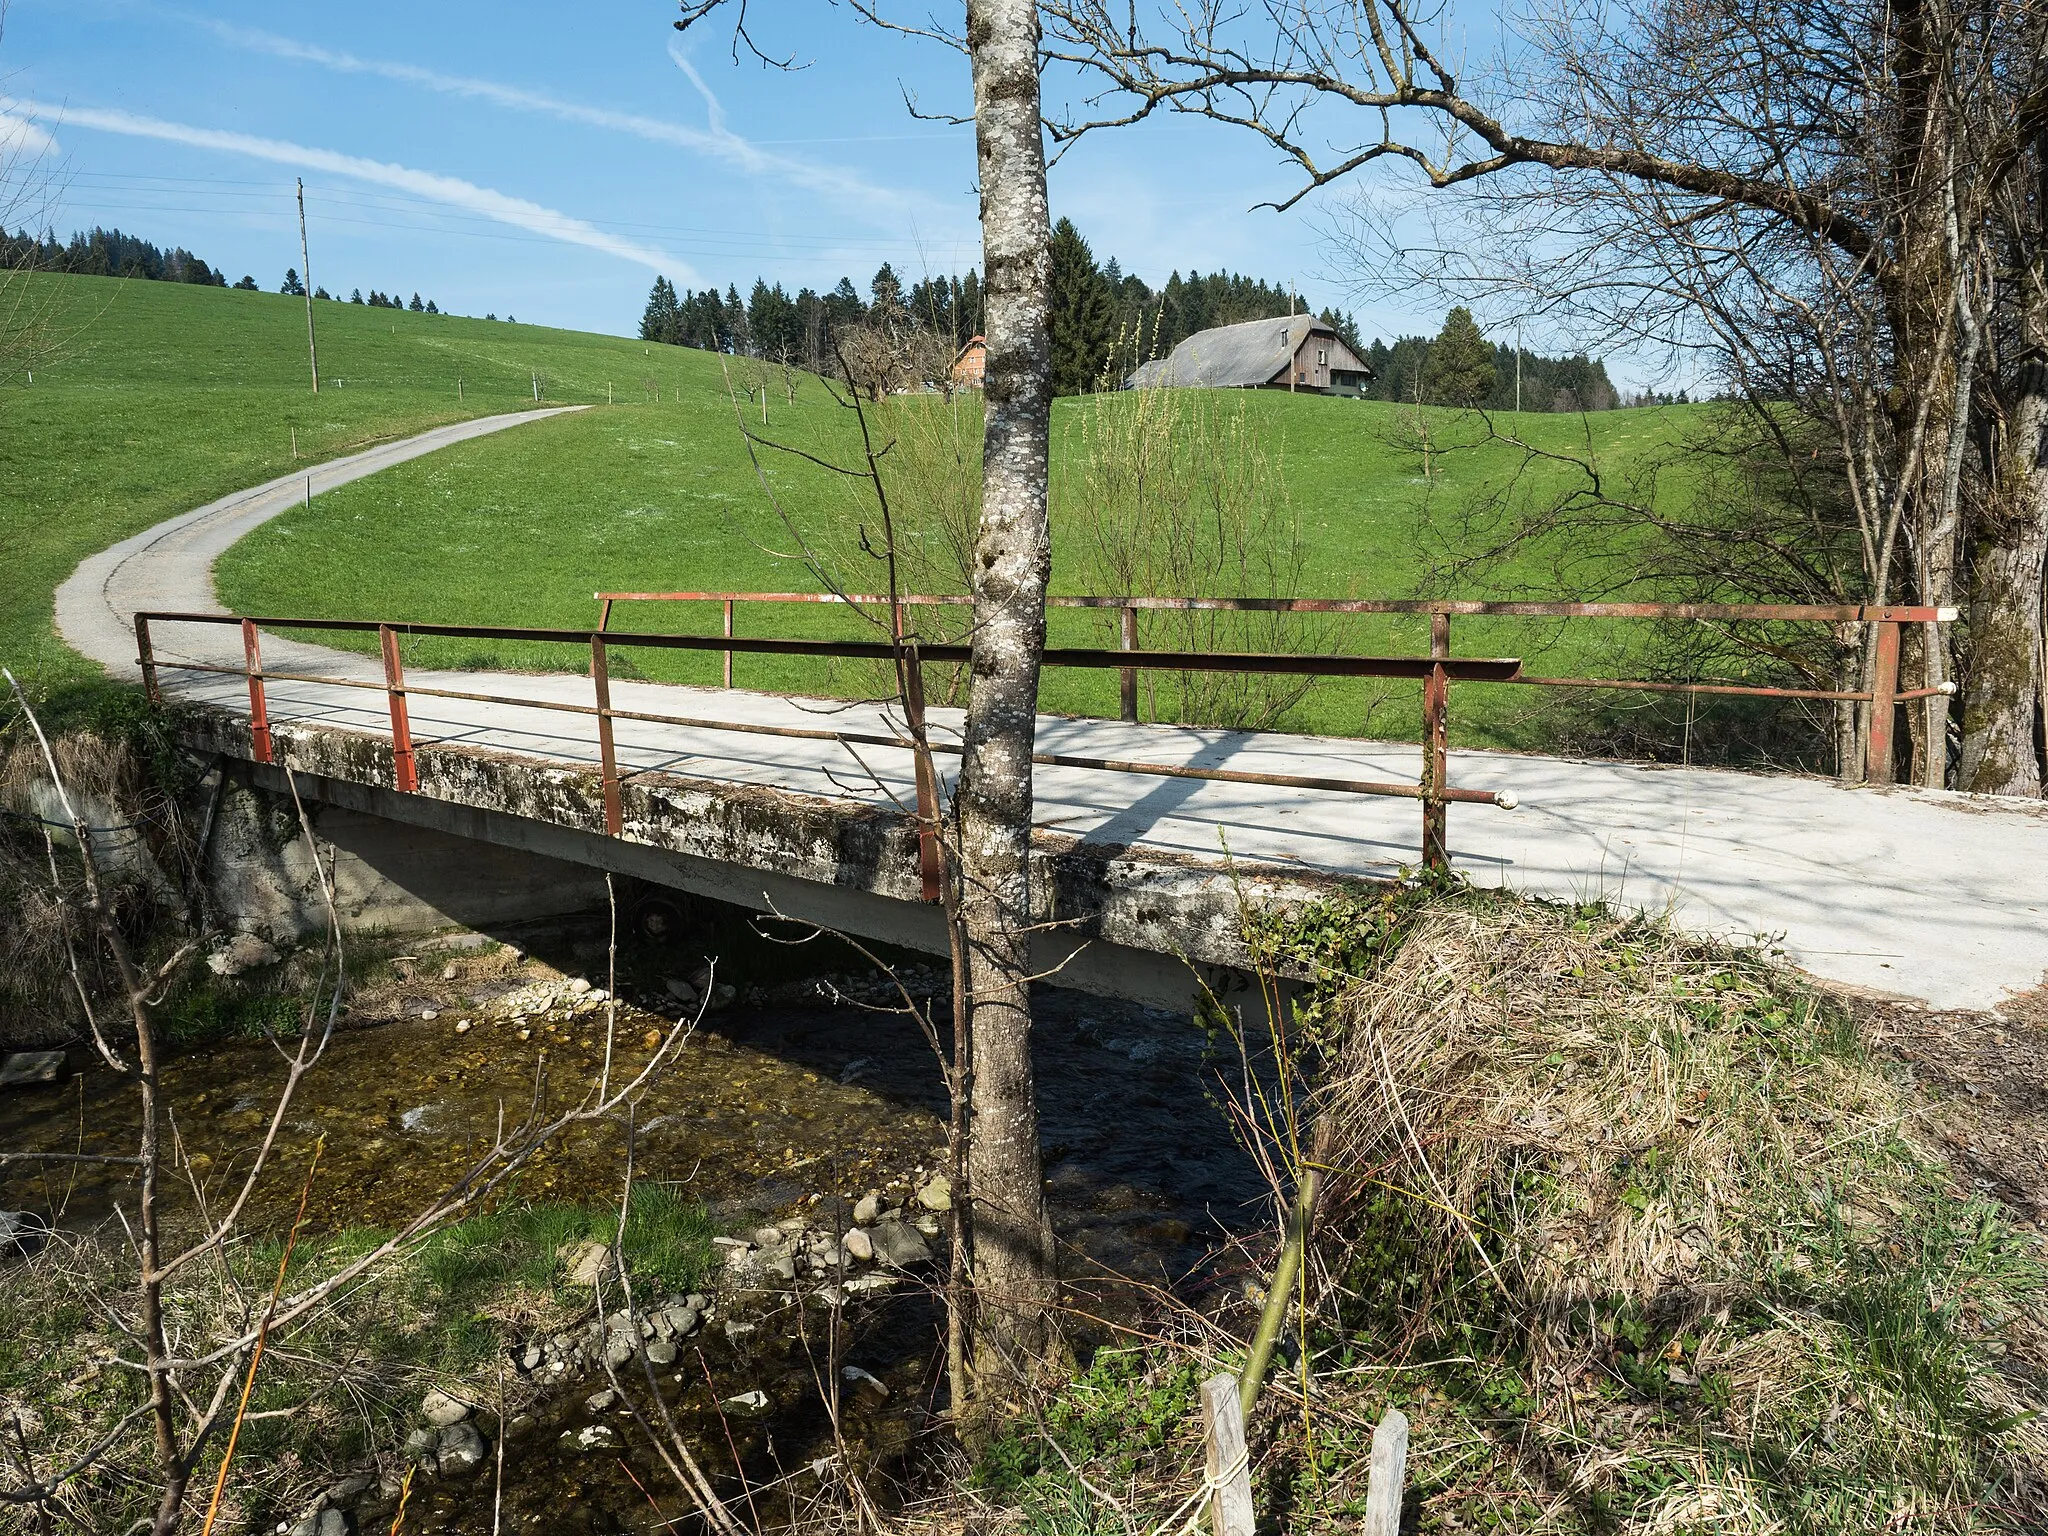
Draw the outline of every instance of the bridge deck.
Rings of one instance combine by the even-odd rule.
[[[1454,750],[1451,782],[1465,788],[1513,791],[1521,809],[1452,806],[1449,845],[1454,866],[1476,882],[1557,898],[1598,898],[1670,915],[1695,932],[1780,936],[1789,957],[1821,977],[1958,1007],[1988,1007],[2041,984],[2048,969],[2048,805],[1907,789],[1846,788],[1815,779]],[[1419,860],[1419,813],[1415,802],[1042,766],[1035,780],[1038,824],[1091,842],[1221,866],[1225,855],[1320,875],[1384,876]],[[209,566],[221,549],[304,493],[296,476],[189,513],[88,561],[58,594],[58,626],[73,645],[117,671],[134,675],[131,617],[139,609],[216,610]],[[832,744],[618,721],[621,769],[875,803],[911,803],[909,756],[893,750],[860,748],[868,769]],[[1039,721],[1042,750],[1244,770],[1415,781],[1420,757],[1414,746],[1275,734],[1253,735],[1048,717]],[[598,755],[591,717],[413,696],[414,739],[588,768]],[[879,708],[616,680],[613,706],[640,712],[868,731],[885,728]],[[271,718],[389,736],[383,695],[318,683],[270,683]],[[584,676],[422,673],[408,675],[411,685],[590,704]],[[426,435],[314,470],[321,491],[446,442],[513,423],[501,418]],[[266,636],[268,669],[380,681],[370,659]],[[230,627],[164,626],[157,633],[159,658],[240,665],[239,642]],[[171,695],[247,713],[247,693],[237,678],[165,671]],[[958,715],[935,709],[934,727],[955,728]]]

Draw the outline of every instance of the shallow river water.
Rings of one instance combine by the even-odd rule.
[[[1144,1286],[1183,1281],[1228,1233],[1260,1219],[1264,1185],[1226,1123],[1217,1081],[1237,1074],[1189,1019],[1048,987],[1039,989],[1036,1044],[1046,1175],[1065,1271],[1076,1281],[1075,1332],[1083,1348],[1144,1309]],[[930,1047],[910,1019],[753,986],[740,1001],[710,1015],[638,1109],[637,1177],[673,1182],[698,1195],[734,1231],[788,1215],[818,1195],[858,1196],[942,1168],[944,1098]],[[581,1093],[604,1050],[602,1012],[548,1022],[504,1016],[504,996],[551,969],[500,952],[420,955],[413,972],[361,1002],[294,1106],[279,1174],[259,1189],[246,1226],[259,1234],[289,1227],[307,1144],[325,1137],[307,1220],[314,1231],[402,1222],[488,1143],[502,1107],[511,1118],[531,1099],[543,1051],[552,1093]],[[685,1437],[725,1492],[739,1497],[738,1470],[784,1513],[822,1491],[813,1465],[833,1449],[822,1397],[829,1313],[790,1297],[726,1305],[661,1377]],[[667,1529],[689,1506],[631,1419],[584,1406],[605,1381],[598,1372],[549,1397],[505,1441],[504,1529],[523,1533]],[[941,1403],[942,1311],[923,1287],[911,1284],[843,1312],[837,1358],[883,1385],[844,1386],[841,1425],[854,1458],[886,1469]],[[193,1166],[218,1191],[247,1163],[284,1070],[276,1048],[241,1040],[178,1055],[164,1077]],[[10,1149],[123,1152],[132,1148],[133,1091],[76,1049],[56,1086],[14,1091],[0,1105],[0,1142]],[[522,1199],[584,1202],[617,1199],[624,1139],[616,1125],[582,1126],[532,1162],[518,1185]],[[0,1206],[41,1211],[74,1230],[105,1220],[113,1188],[87,1167],[0,1169]],[[420,1484],[408,1504],[408,1531],[490,1530],[495,1482],[490,1462],[477,1475]],[[622,1006],[615,1071],[636,1071],[666,1018]],[[659,957],[641,957],[643,979],[620,990],[662,1006]],[[719,1406],[758,1391],[758,1409]],[[567,952],[551,956],[564,972],[578,968]]]

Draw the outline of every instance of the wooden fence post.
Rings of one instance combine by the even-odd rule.
[[[1206,1456],[1205,1471],[1213,1536],[1252,1536],[1255,1524],[1244,1417],[1240,1406],[1238,1381],[1226,1372],[1212,1377],[1202,1384],[1200,1396],[1205,1428]]]
[[[273,763],[273,749],[267,714],[267,702],[257,628],[253,621],[245,618],[241,622],[250,705],[252,746],[252,756],[256,762],[266,764]]]
[[[379,625],[379,636],[385,675],[393,742],[395,788],[401,792],[415,792],[418,786],[415,755],[409,726],[409,714],[397,634],[390,625]]]
[[[609,687],[608,662],[605,639],[599,634],[593,634],[590,641],[592,658],[591,671],[596,699],[601,771],[606,829],[609,835],[616,837],[622,834],[623,825],[621,789],[616,759]]]
[[[1447,731],[1448,679],[1444,667],[1433,666],[1423,682],[1423,783],[1426,795],[1423,801],[1422,863],[1430,870],[1447,870],[1449,866],[1447,847],[1447,806],[1441,794],[1448,781]],[[1440,661],[1449,659],[1450,614],[1439,612],[1431,614],[1431,657]]]
[[[1398,1536],[1405,1489],[1405,1466],[1409,1436],[1409,1423],[1400,1410],[1389,1406],[1375,1430],[1372,1443],[1366,1508],[1359,1536]]]
[[[723,634],[726,639],[732,639],[734,632],[734,602],[728,598],[723,605]],[[729,690],[733,685],[733,652],[728,646],[723,652],[723,686]]]

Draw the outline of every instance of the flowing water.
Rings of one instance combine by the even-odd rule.
[[[290,1225],[309,1143],[325,1140],[307,1217],[311,1232],[403,1222],[488,1146],[501,1114],[515,1121],[538,1092],[579,1095],[599,1069],[605,1044],[604,1012],[508,1018],[504,1001],[548,968],[498,950],[495,957],[424,955],[358,1005],[292,1108],[274,1175],[259,1185],[244,1227],[277,1234]],[[740,1230],[802,1209],[818,1195],[851,1198],[943,1168],[945,1099],[930,1045],[909,1018],[755,987],[707,1019],[637,1110],[636,1177],[672,1182],[702,1198],[728,1227]],[[1081,1342],[1142,1311],[1146,1286],[1182,1281],[1227,1234],[1259,1219],[1264,1185],[1227,1125],[1217,1078],[1236,1074],[1188,1018],[1041,987],[1036,1048],[1048,1188],[1068,1273],[1076,1277]],[[840,1433],[855,1464],[889,1466],[941,1402],[943,1312],[926,1288],[911,1284],[838,1313],[801,1299],[815,1283],[774,1298],[727,1302],[659,1378],[685,1438],[725,1492],[737,1498],[742,1468],[758,1502],[786,1513],[816,1495],[835,1440],[821,1390],[838,1366],[857,1366],[872,1382],[840,1377]],[[606,1385],[600,1372],[532,1406],[505,1437],[503,1529],[520,1533],[660,1529],[690,1507],[644,1434],[617,1409],[591,1411],[584,1399]],[[191,1163],[215,1194],[235,1181],[262,1136],[285,1064],[271,1043],[239,1040],[177,1055],[163,1077]],[[8,1148],[118,1153],[132,1149],[134,1092],[83,1050],[71,1052],[68,1078],[0,1100],[0,1139]],[[619,1126],[581,1125],[530,1163],[518,1187],[526,1200],[616,1201],[625,1162]],[[6,1165],[0,1206],[41,1211],[72,1229],[104,1220],[119,1184],[93,1165]],[[408,1505],[408,1531],[477,1531],[491,1528],[495,1465],[417,1486]],[[622,1005],[613,1073],[637,1071],[668,1019]],[[662,955],[641,953],[625,993],[662,1005]],[[630,1388],[646,1386],[637,1360],[623,1373]]]

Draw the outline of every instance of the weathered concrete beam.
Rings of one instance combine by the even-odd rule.
[[[254,782],[282,790],[287,765],[306,798],[436,832],[614,873],[924,951],[946,952],[940,911],[921,900],[914,821],[893,808],[668,773],[636,773],[623,785],[624,836],[606,836],[601,779],[590,768],[447,743],[416,747],[418,793],[397,793],[389,738],[330,726],[284,722],[271,731],[279,767],[250,766]],[[1338,880],[1267,867],[1163,855],[1042,830],[1034,835],[1033,902],[1046,927],[1038,945],[1042,967],[1066,985],[1175,1008],[1187,1008],[1202,982],[1222,994],[1243,993],[1249,959],[1242,933],[1242,908],[1285,906],[1329,895]],[[249,761],[254,757],[247,717],[200,707],[181,713],[178,734],[194,750]]]

